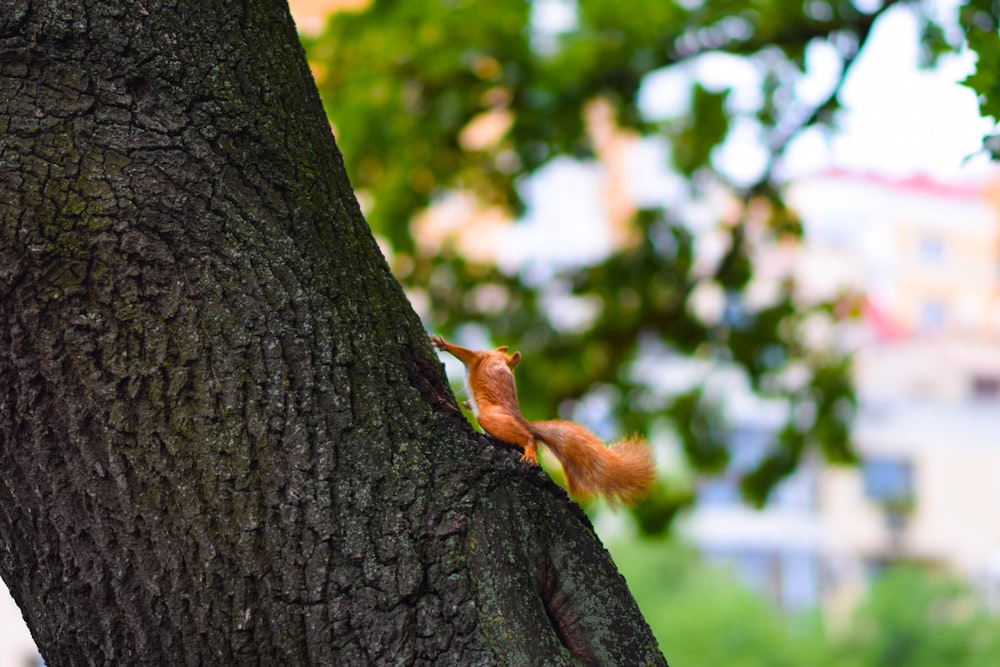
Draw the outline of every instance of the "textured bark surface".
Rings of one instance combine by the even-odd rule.
[[[654,639],[585,517],[547,477],[475,435],[459,413],[419,321],[387,269],[355,202],[284,2],[199,0],[5,0],[0,18],[0,569],[49,665],[124,664],[663,664]]]

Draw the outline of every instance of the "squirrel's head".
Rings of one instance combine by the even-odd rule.
[[[521,354],[518,350],[512,354],[507,354],[508,345],[497,347],[493,354],[499,354],[503,359],[507,366],[512,369],[518,364],[521,358]]]

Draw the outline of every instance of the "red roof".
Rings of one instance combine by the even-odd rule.
[[[901,326],[894,322],[882,309],[872,302],[870,298],[865,298],[862,307],[862,312],[864,319],[872,328],[879,340],[886,341],[898,340],[904,338],[906,333]]]
[[[902,178],[888,176],[869,171],[861,172],[840,168],[834,168],[816,176],[820,178],[833,178],[859,181],[874,184],[893,189],[917,192],[923,194],[964,199],[982,197],[984,185],[978,182],[968,182],[950,183],[937,180],[926,174],[913,174]]]

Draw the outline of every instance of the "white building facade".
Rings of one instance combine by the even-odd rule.
[[[864,303],[861,325],[849,333],[855,354],[855,378],[860,404],[853,437],[861,462],[858,467],[831,467],[809,459],[761,512],[740,505],[735,482],[741,463],[760,456],[775,425],[737,417],[732,479],[706,483],[684,528],[705,556],[731,566],[736,574],[785,608],[794,610],[820,605],[832,610],[849,608],[862,595],[872,577],[887,565],[904,562],[960,574],[976,585],[988,602],[1000,607],[1000,521],[993,510],[1000,506],[1000,295],[1000,228],[997,189],[987,184],[942,184],[923,178],[895,180],[864,174],[832,172],[794,184],[786,196],[804,220],[804,248],[781,255],[809,299],[831,299],[850,291]]]

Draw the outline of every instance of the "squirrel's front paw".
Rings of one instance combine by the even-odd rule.
[[[443,338],[437,335],[431,335],[430,340],[433,345],[440,350],[446,350],[446,343]]]

